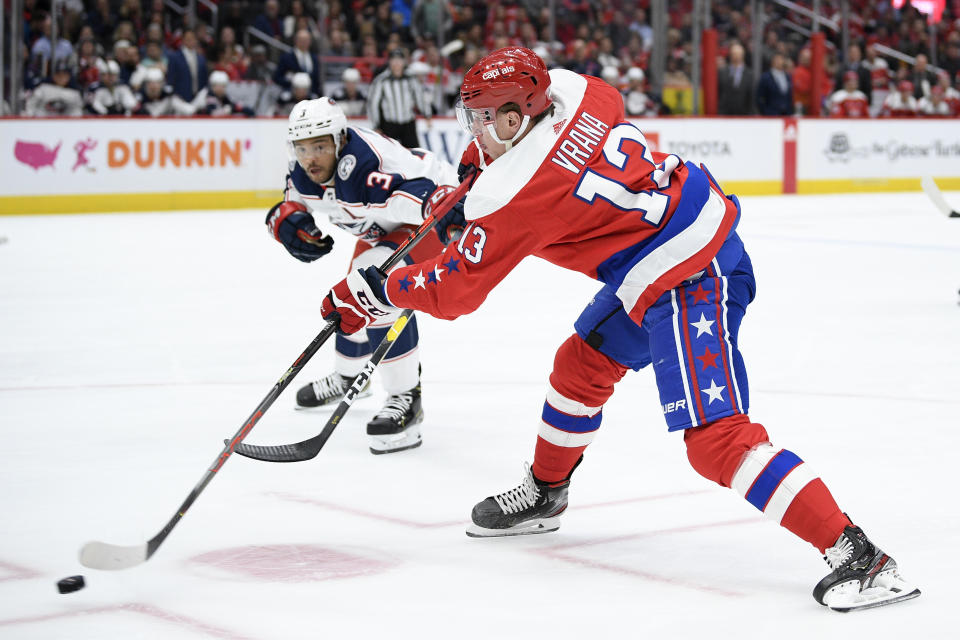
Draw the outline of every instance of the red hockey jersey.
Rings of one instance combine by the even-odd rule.
[[[833,93],[829,100],[829,108],[831,117],[860,118],[869,117],[869,107],[866,96],[860,90],[848,91],[845,89],[841,89]]]
[[[531,254],[612,285],[637,323],[648,306],[661,294],[705,267],[731,232],[737,219],[736,206],[711,189],[704,172],[672,155],[651,152],[639,128],[625,121],[620,93],[602,81],[563,70],[550,71],[554,113],[535,125],[515,147],[488,165],[468,193],[465,204],[466,228],[458,243],[449,245],[438,258],[394,270],[385,283],[385,294],[395,307],[418,309],[447,320],[477,309],[488,292],[524,258]],[[682,189],[685,206],[680,207]]]

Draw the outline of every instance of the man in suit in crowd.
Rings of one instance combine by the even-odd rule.
[[[278,0],[267,0],[264,4],[264,12],[255,17],[252,26],[272,37],[279,38],[283,38],[282,20],[279,16],[279,5]]]
[[[274,82],[286,90],[291,87],[290,81],[294,73],[303,72],[310,76],[312,84],[311,90],[318,95],[323,95],[323,86],[320,74],[320,66],[318,56],[311,52],[312,38],[310,32],[305,29],[301,29],[294,35],[294,50],[284,54],[280,57],[274,77]]]
[[[839,67],[834,84],[838,87],[844,87],[846,80],[846,74],[851,71],[856,73],[858,82],[856,89],[860,91],[866,96],[868,103],[871,101],[872,87],[872,76],[870,67],[864,63],[862,54],[859,46],[855,44],[851,44],[847,51],[847,58],[843,65]]]
[[[787,74],[785,68],[786,62],[784,56],[779,53],[774,53],[771,59],[771,66],[769,70],[762,74],[757,89],[757,105],[760,115],[769,116],[787,116],[794,114],[793,91],[792,78]]]
[[[718,113],[722,115],[748,115],[754,112],[754,92],[752,72],[745,66],[745,51],[741,44],[735,43],[730,47],[728,64],[726,68],[718,72]]]
[[[918,100],[924,97],[929,97],[933,86],[936,86],[937,82],[936,74],[928,68],[928,59],[926,55],[921,53],[916,56],[913,68],[907,79],[913,83],[914,90],[913,97]]]
[[[208,71],[206,59],[198,48],[198,42],[195,31],[188,29],[183,32],[181,46],[178,50],[171,52],[168,57],[167,82],[178,96],[186,102],[191,102],[200,90],[206,87],[208,82]]]

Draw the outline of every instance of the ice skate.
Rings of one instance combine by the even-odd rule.
[[[367,425],[367,433],[370,439],[370,451],[374,454],[383,454],[401,451],[417,447],[422,444],[419,423],[423,421],[423,413],[421,399],[421,388],[419,384],[411,390],[401,393],[388,396],[384,406]]]
[[[859,527],[851,525],[846,527],[834,546],[826,550],[824,558],[834,571],[822,579],[814,589],[813,596],[820,603],[836,611],[846,612],[891,604],[920,596],[919,589],[905,582],[899,575],[896,562],[873,544]]]
[[[467,528],[466,532],[469,537],[495,537],[545,533],[557,530],[560,525],[559,515],[566,509],[569,484],[569,478],[559,483],[550,484],[538,480],[533,474],[530,466],[524,463],[524,479],[519,486],[506,492],[487,498],[473,507],[472,516],[473,524]]]
[[[298,409],[308,409],[326,407],[334,407],[343,399],[345,392],[349,389],[355,378],[343,376],[335,372],[330,375],[308,384],[298,390],[296,398]],[[357,399],[371,395],[368,381],[357,395]]]

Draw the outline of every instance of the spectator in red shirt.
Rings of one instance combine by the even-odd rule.
[[[809,115],[813,113],[812,92],[813,82],[812,73],[810,68],[811,60],[811,51],[806,47],[800,53],[798,63],[793,72],[794,98],[797,106],[797,112],[804,115]],[[832,89],[832,83],[824,70],[820,70],[821,96],[828,96]]]

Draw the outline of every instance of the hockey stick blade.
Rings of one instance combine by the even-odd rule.
[[[945,215],[952,218],[960,218],[960,212],[953,210],[947,202],[939,188],[931,176],[924,176],[921,180],[921,185],[924,191],[936,207]]]
[[[290,383],[307,362],[336,330],[336,323],[329,321],[324,328],[285,372],[231,439],[225,440],[225,446],[174,514],[159,532],[144,544],[132,546],[113,545],[101,542],[89,542],[82,547],[79,554],[80,562],[86,567],[104,570],[120,570],[139,565],[150,559],[232,454],[234,449],[254,427],[280,394]]]
[[[342,418],[367,384],[381,361],[388,353],[396,340],[401,334],[413,312],[405,309],[395,321],[364,367],[344,394],[344,397],[326,423],[323,429],[318,435],[298,443],[277,445],[254,445],[241,442],[234,449],[235,454],[254,459],[269,462],[297,462],[309,460],[317,456]]]
[[[269,462],[295,462],[309,460],[317,456],[323,444],[318,444],[318,435],[298,443],[279,445],[257,445],[242,443],[235,448],[234,452],[238,455],[253,459]]]
[[[147,543],[131,546],[121,546],[100,542],[93,541],[86,544],[81,549],[79,558],[82,565],[89,568],[101,570],[120,570],[130,568],[145,562],[148,558],[148,547]]]

